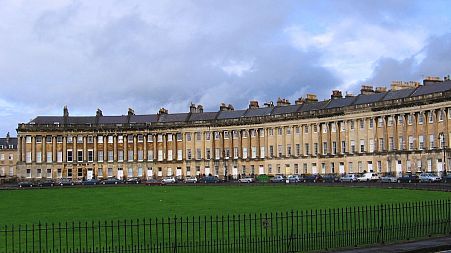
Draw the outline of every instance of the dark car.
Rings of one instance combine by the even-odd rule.
[[[400,183],[418,183],[419,181],[419,177],[416,175],[410,174],[406,174],[402,176],[397,179],[397,182]]]
[[[39,187],[53,187],[55,184],[56,183],[52,180],[43,180],[45,181],[41,181],[38,183]]]
[[[161,181],[154,179],[149,179],[145,181],[145,185],[152,186],[162,186],[166,184]]]
[[[314,175],[306,175],[302,178],[304,178],[304,182],[311,182],[315,183],[319,182],[323,182],[323,179],[321,175],[317,174],[312,174]]]
[[[199,183],[219,183],[220,181],[221,180],[217,177],[213,176],[207,176],[205,177],[204,177],[198,180]]]
[[[141,178],[133,177],[129,177],[131,178],[127,178],[126,183],[129,184],[140,184],[141,182]]]
[[[286,182],[286,178],[282,175],[277,175],[273,177],[270,180],[271,183],[284,183]]]
[[[451,173],[446,173],[446,175],[443,175],[442,179],[444,183],[451,183]]]
[[[29,181],[21,181],[23,182],[19,182],[18,185],[19,188],[32,187],[34,186],[33,182]]]
[[[123,182],[122,180],[115,178],[109,178],[106,180],[102,181],[102,184],[106,185],[107,184],[122,184]]]
[[[96,185],[100,184],[100,181],[97,179],[88,179],[90,180],[86,180],[82,181],[82,185]]]
[[[322,177],[323,178],[323,182],[329,182],[333,183],[336,182],[340,182],[340,177],[338,175],[334,174],[327,174]]]
[[[62,179],[60,180],[55,184],[57,184],[61,186],[72,186],[76,184],[70,179]]]

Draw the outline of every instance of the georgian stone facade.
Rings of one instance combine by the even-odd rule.
[[[306,99],[298,99],[294,105],[281,98],[275,106],[270,102],[259,108],[257,101],[251,101],[248,110],[236,110],[230,105],[221,105],[219,112],[204,112],[201,106],[191,106],[189,113],[170,114],[164,109],[153,115],[135,115],[131,108],[127,116],[103,116],[100,110],[92,117],[71,117],[66,107],[62,117],[42,116],[18,127],[19,153],[18,176],[29,178],[60,178],[153,177],[174,176],[181,177],[205,174],[236,177],[240,175],[276,174],[333,173],[340,174],[365,171],[401,173],[424,171],[443,172],[451,162],[448,155],[451,133],[451,80],[427,79],[422,86],[415,82],[406,83],[396,82],[388,92],[383,88],[362,87],[362,95],[343,97],[335,90],[330,99],[318,102],[314,96],[308,95]]]
[[[8,133],[5,138],[0,138],[0,177],[3,178],[13,177],[16,176],[16,165],[18,161],[18,159],[17,138],[13,137],[10,137],[10,134]]]

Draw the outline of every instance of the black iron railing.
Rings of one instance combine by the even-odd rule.
[[[303,252],[353,247],[417,239],[434,236],[451,234],[451,200],[420,202],[371,206],[274,213],[200,217],[176,217],[170,218],[88,222],[40,223],[32,225],[4,225],[0,227],[0,252],[84,252],[220,252]]]

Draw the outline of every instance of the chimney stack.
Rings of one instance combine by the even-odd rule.
[[[306,103],[309,103],[318,102],[317,96],[314,94],[307,94],[307,96],[305,100]]]
[[[338,90],[333,90],[332,92],[331,99],[336,99],[344,97],[342,96],[342,92]]]
[[[387,88],[385,87],[376,87],[375,92],[376,93],[383,93],[387,91]]]
[[[233,111],[234,109],[234,107],[230,104],[226,105],[225,103],[221,103],[220,107],[220,111]]]
[[[249,105],[249,109],[254,109],[259,108],[258,101],[254,100],[250,101]]]
[[[164,108],[160,108],[159,112],[158,113],[159,115],[164,114],[168,114],[168,110]]]
[[[268,107],[274,107],[274,105],[273,101],[270,101],[263,104],[265,105],[263,106]]]
[[[282,98],[284,99],[278,98],[277,102],[277,106],[285,106],[290,105],[290,102],[286,99]]]
[[[301,97],[299,98],[295,101],[296,106],[297,105],[301,105],[305,103],[305,99]]]
[[[369,85],[362,85],[361,88],[361,94],[364,95],[374,94],[373,86]]]
[[[190,113],[203,113],[203,107],[202,105],[198,105],[197,108],[195,104],[191,103],[190,106]]]
[[[96,116],[97,118],[103,116],[103,114],[102,110],[98,108],[96,112]]]
[[[132,108],[128,108],[128,116],[136,115],[135,114],[135,113],[133,109]]]

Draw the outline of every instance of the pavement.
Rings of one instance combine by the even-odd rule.
[[[374,247],[368,248],[364,248],[350,249],[342,251],[336,251],[342,253],[391,253],[399,252],[406,253],[415,253],[438,252],[451,252],[451,236],[444,237],[434,238],[424,240],[408,242],[386,245],[382,245]]]

